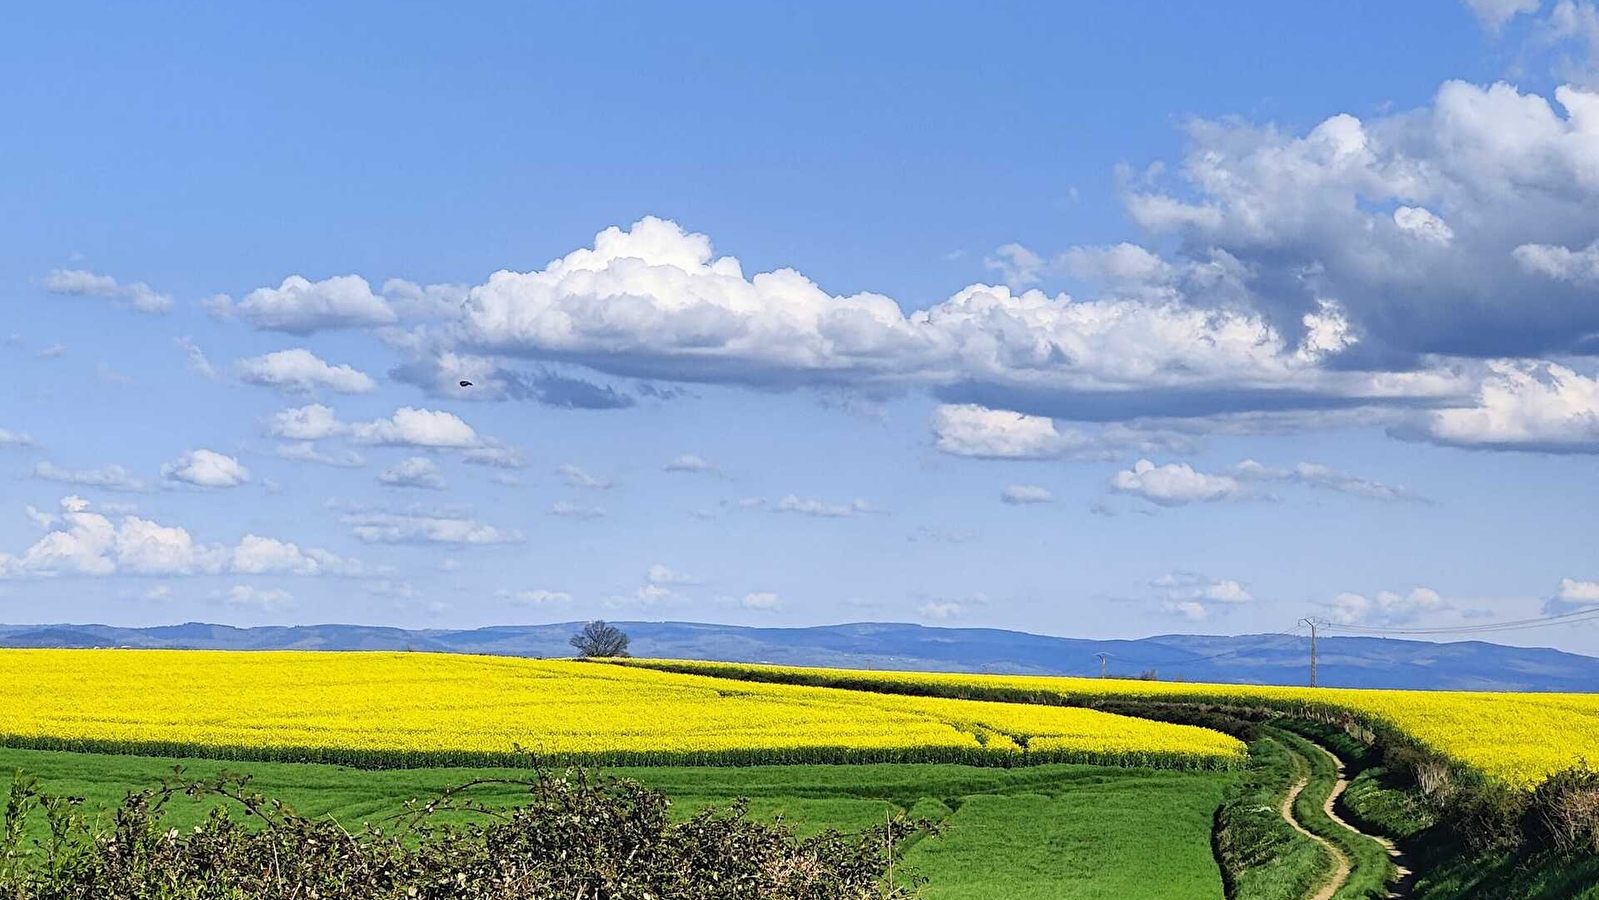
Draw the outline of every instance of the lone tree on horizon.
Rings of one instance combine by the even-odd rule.
[[[570,644],[578,650],[580,656],[584,658],[623,657],[630,656],[627,650],[629,639],[624,632],[602,620],[596,620],[586,624],[583,629],[570,639]]]

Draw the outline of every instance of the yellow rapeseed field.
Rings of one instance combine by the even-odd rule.
[[[1190,767],[1223,767],[1243,757],[1240,742],[1212,731],[1076,709],[954,699],[886,695],[817,687],[749,683],[702,676],[580,662],[415,653],[247,652],[100,650],[2,650],[0,656],[0,743],[31,747],[336,762],[380,766],[516,762],[520,747],[545,760],[605,763],[718,763],[892,761],[952,761],[994,764],[1071,761]]]
[[[1236,704],[1253,703],[1280,708],[1309,708],[1352,713],[1369,724],[1387,724],[1452,759],[1503,782],[1523,787],[1532,787],[1552,773],[1585,760],[1599,766],[1599,695],[1378,690],[1207,684],[1082,678],[897,672],[638,660],[636,666],[662,666],[729,677],[773,679],[813,685],[828,685],[866,690],[923,690],[953,696],[1047,702],[1087,703],[1099,697]]]

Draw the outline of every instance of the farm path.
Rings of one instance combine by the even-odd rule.
[[[1330,841],[1311,832],[1298,821],[1293,812],[1294,804],[1308,783],[1308,777],[1300,777],[1286,795],[1280,810],[1283,819],[1298,832],[1322,846],[1333,860],[1334,864],[1332,876],[1310,900],[1330,900],[1347,881],[1351,873],[1350,861],[1347,855]],[[1331,796],[1335,796],[1342,790],[1344,783],[1341,778]]]
[[[1396,898],[1406,896],[1413,872],[1406,866],[1403,852],[1388,838],[1363,832],[1339,816],[1335,810],[1336,801],[1344,792],[1348,786],[1344,763],[1339,757],[1318,744],[1312,744],[1331,759],[1337,770],[1337,780],[1333,790],[1329,794],[1324,804],[1324,810],[1328,818],[1350,832],[1373,841],[1382,846],[1394,863],[1398,876],[1387,897]],[[1347,863],[1344,869],[1344,878],[1348,877]],[[1316,900],[1322,900],[1322,895],[1318,894]]]
[[[1335,810],[1336,801],[1348,787],[1345,766],[1340,758],[1319,744],[1309,742],[1317,751],[1326,755],[1336,767],[1337,776],[1335,784],[1323,803],[1323,810],[1328,819],[1361,838],[1375,842],[1383,848],[1394,862],[1398,877],[1386,895],[1390,898],[1401,898],[1407,895],[1412,873],[1404,862],[1404,855],[1390,839],[1363,832],[1339,816]],[[1294,812],[1295,802],[1308,784],[1308,777],[1300,777],[1286,795],[1280,810],[1283,819],[1298,832],[1319,844],[1326,850],[1334,863],[1332,872],[1327,882],[1308,900],[1331,900],[1347,882],[1352,872],[1350,857],[1333,842],[1310,831],[1297,818]]]

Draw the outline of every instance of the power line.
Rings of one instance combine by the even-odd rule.
[[[1194,656],[1178,660],[1159,660],[1132,658],[1117,655],[1117,659],[1134,665],[1163,666],[1179,669],[1194,664],[1203,663],[1241,654],[1268,652],[1284,646],[1288,641],[1305,637],[1297,633],[1302,626],[1296,625],[1288,631],[1270,633],[1259,636],[1278,639],[1263,645],[1237,647],[1214,654]]]
[[[1329,630],[1345,634],[1402,635],[1463,635],[1527,629],[1574,623],[1599,619],[1599,607],[1559,615],[1476,625],[1403,628],[1388,628],[1330,623],[1324,625]]]

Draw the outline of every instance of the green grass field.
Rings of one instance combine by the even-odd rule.
[[[664,767],[611,769],[606,773],[634,778],[666,793],[682,816],[700,807],[748,797],[754,816],[781,816],[804,834],[826,829],[859,830],[899,810],[944,821],[945,833],[909,847],[903,865],[929,878],[925,895],[932,900],[1125,900],[1220,900],[1223,886],[1209,846],[1212,815],[1234,774],[1115,769],[1080,765],[1048,765],[1008,770],[941,764],[711,768]],[[223,770],[251,775],[253,788],[306,814],[333,816],[347,825],[388,816],[410,799],[426,799],[448,786],[483,777],[525,777],[525,770],[464,769],[360,770],[325,765],[284,763],[242,763],[0,749],[0,774],[20,770],[37,777],[48,791],[84,798],[88,812],[109,810],[130,790],[154,786],[181,761],[190,776],[206,776]],[[205,807],[180,799],[169,811],[174,827],[199,822]],[[518,798],[515,789],[488,787],[475,794],[488,803],[512,803]]]

